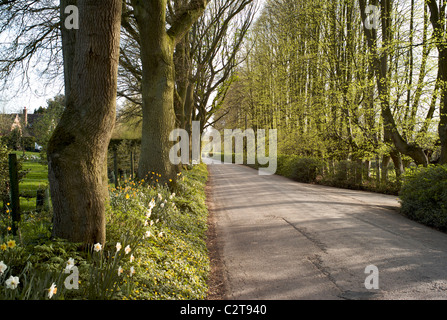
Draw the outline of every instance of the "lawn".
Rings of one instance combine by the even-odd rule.
[[[48,186],[48,170],[47,166],[39,162],[40,158],[39,153],[35,152],[26,152],[25,157],[22,163],[22,169],[29,172],[26,175],[21,181],[19,185],[20,201],[21,211],[26,212],[35,210],[36,206],[36,193],[39,188],[44,188]],[[19,151],[15,151],[19,159],[23,157],[23,152]],[[4,204],[0,201],[2,206]]]

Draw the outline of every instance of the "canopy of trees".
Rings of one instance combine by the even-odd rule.
[[[396,0],[368,1],[346,0],[316,1],[292,0],[268,0],[245,45],[248,57],[237,73],[238,81],[231,86],[223,108],[217,115],[228,113],[219,123],[219,127],[260,128],[278,128],[280,153],[314,156],[325,159],[362,161],[380,158],[386,163],[393,161],[398,176],[410,161],[423,166],[431,162],[446,163],[446,84],[445,80],[446,58],[446,22],[445,1],[425,0],[402,1]]]

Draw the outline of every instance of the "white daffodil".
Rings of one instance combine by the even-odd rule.
[[[133,265],[130,269],[130,275],[129,273],[130,277],[132,277],[132,276],[135,272]]]
[[[132,253],[130,257],[130,262],[133,262],[135,258]]]
[[[151,232],[150,231],[146,231],[145,236],[147,238],[149,238],[151,236]]]
[[[65,270],[71,270],[73,268],[74,264],[74,260],[73,258],[69,258],[67,262],[67,264]]]
[[[145,220],[144,225],[145,227],[148,226],[148,220]]]
[[[122,276],[121,275],[123,272],[123,268],[120,266],[118,269],[118,276]]]
[[[152,213],[152,208],[150,208],[147,210],[146,217],[149,218],[150,218],[150,217]]]
[[[4,273],[8,267],[7,266],[2,260],[0,263],[0,275]]]
[[[103,246],[99,243],[96,243],[94,246],[94,250],[97,252],[101,251],[102,247]]]
[[[161,237],[163,237],[163,232],[159,232],[158,236]]]
[[[158,194],[158,198],[161,200],[162,200],[162,196],[159,192]]]
[[[119,252],[120,251],[122,247],[120,242],[117,242],[116,247],[117,252]]]
[[[124,249],[126,254],[130,253],[131,249],[129,245],[127,245],[125,249]]]
[[[165,204],[166,203],[161,203],[160,206],[162,208],[164,208]]]
[[[149,208],[151,209],[155,207],[155,201],[153,198],[149,204]]]
[[[48,297],[50,300],[53,296],[53,295],[57,293],[57,288],[55,283],[54,282],[48,290]]]
[[[20,282],[18,277],[9,276],[11,277],[5,281],[5,283],[8,289],[16,289],[18,285]]]

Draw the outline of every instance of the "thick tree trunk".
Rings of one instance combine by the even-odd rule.
[[[170,149],[173,144],[169,139],[169,135],[175,127],[174,98],[175,72],[174,59],[173,59],[175,40],[166,33],[165,26],[166,5],[165,1],[155,1],[151,2],[142,2],[135,5],[137,21],[141,39],[141,58],[143,70],[142,84],[143,116],[141,151],[141,155],[138,168],[138,177],[143,180],[150,171],[162,175],[159,182],[166,182],[170,179],[175,179],[176,172],[175,167],[170,161],[169,156]]]
[[[445,47],[439,54],[439,63],[438,63],[440,70],[440,75],[441,79],[440,80],[442,84],[441,95],[440,120],[438,130],[439,135],[441,143],[441,149],[440,164],[447,164],[447,44]]]
[[[441,149],[440,164],[447,164],[447,43],[446,45],[447,37],[445,32],[446,30],[446,12],[445,3],[442,5],[438,5],[436,0],[427,0],[426,3],[430,11],[430,18],[434,31],[434,36],[439,55],[438,58],[438,75],[440,86],[441,105],[440,108],[440,120],[438,128],[439,137],[441,142]]]
[[[81,242],[89,244],[105,242],[105,200],[107,196],[107,186],[104,176],[108,145],[115,121],[117,74],[119,52],[120,26],[122,2],[118,0],[110,0],[105,2],[94,0],[78,0],[80,27],[76,32],[76,46],[63,47],[65,57],[74,56],[73,62],[66,60],[64,66],[71,69],[64,73],[72,78],[65,83],[71,84],[66,89],[66,108],[48,146],[49,176],[51,195],[54,210],[53,235],[75,242]]]
[[[166,20],[167,0],[154,0],[148,1],[132,0],[136,19],[141,40],[141,59],[143,71],[142,85],[143,115],[141,154],[138,170],[138,177],[142,179],[151,172],[155,172],[161,175],[159,182],[164,183],[176,179],[176,166],[172,164],[169,158],[169,153],[173,143],[169,139],[170,134],[175,127],[174,96],[175,76],[174,53],[175,46],[181,41],[194,22],[198,19],[205,9],[207,0],[199,0],[189,1],[180,8],[175,17],[170,17],[173,21],[169,30],[165,30],[167,26]]]

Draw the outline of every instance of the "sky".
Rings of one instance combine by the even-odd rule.
[[[60,86],[45,89],[42,84],[46,79],[40,79],[36,77],[30,84],[29,89],[17,82],[8,89],[6,90],[0,90],[0,113],[16,113],[22,110],[25,106],[31,114],[32,113],[41,106],[46,108],[47,104],[47,100],[52,98],[61,92]]]
[[[21,112],[25,106],[31,114],[32,113],[41,106],[46,108],[47,104],[47,100],[52,98],[58,94],[63,93],[63,89],[60,84],[48,83],[48,80],[39,77],[37,71],[35,72],[31,72],[30,77],[29,86],[25,86],[19,81],[9,81],[9,88],[0,88],[0,113],[14,113]],[[257,0],[258,4],[262,7],[265,0]],[[44,87],[44,83],[48,84],[46,88]],[[0,36],[0,43],[2,40]],[[260,10],[258,12],[259,15]]]

